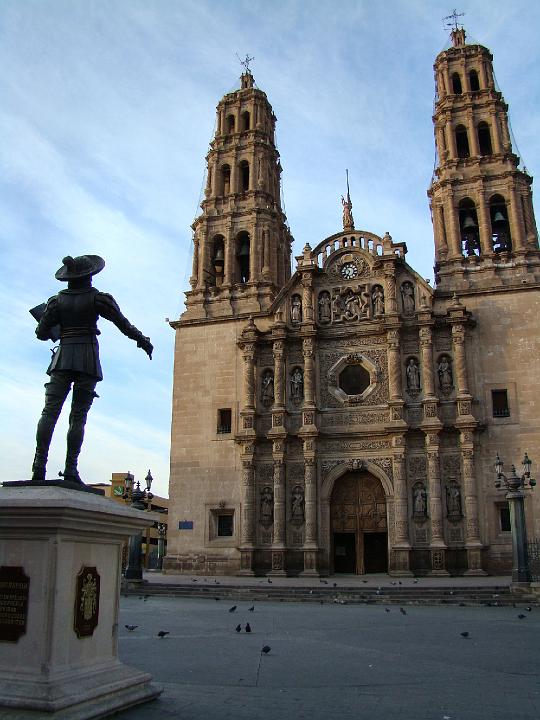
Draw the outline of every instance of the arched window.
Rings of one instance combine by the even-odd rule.
[[[508,211],[505,200],[502,196],[497,194],[491,197],[489,202],[492,233],[493,251],[496,253],[511,251],[512,247],[510,228],[508,217]]]
[[[227,117],[227,130],[229,134],[234,133],[235,129],[235,118],[232,114]]]
[[[240,187],[239,189],[242,194],[248,191],[250,187],[250,172],[249,163],[245,160],[241,161],[239,166],[240,172],[239,183],[240,181]]]
[[[250,114],[248,111],[244,111],[241,116],[242,130],[243,131],[248,131],[250,128]]]
[[[478,220],[474,202],[470,198],[466,198],[460,201],[458,208],[460,233],[462,245],[462,253],[466,256],[480,255],[480,244]]]
[[[471,91],[474,92],[479,91],[480,89],[479,83],[478,74],[476,70],[472,69],[469,73],[469,86]]]
[[[490,131],[489,125],[483,121],[478,124],[478,141],[479,145],[480,153],[483,156],[491,155],[493,151],[492,152],[492,147]]]
[[[223,280],[224,266],[224,237],[221,235],[217,235],[213,238],[212,249],[212,268],[214,284],[218,286],[222,284]]]
[[[460,77],[458,73],[457,72],[452,75],[451,81],[452,79],[452,85],[453,93],[456,94],[461,94],[462,92],[462,86]]]
[[[470,152],[467,131],[464,125],[458,125],[455,130],[456,146],[458,157],[462,159],[470,157]]]
[[[245,283],[249,281],[250,275],[250,239],[249,235],[246,231],[242,231],[237,235],[236,242],[237,274],[237,281],[241,283]]]
[[[228,195],[230,192],[230,181],[231,171],[229,165],[223,165],[221,169],[221,195]]]

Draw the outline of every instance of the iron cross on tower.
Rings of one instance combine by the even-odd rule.
[[[240,63],[245,69],[246,73],[251,73],[250,68],[249,66],[251,61],[252,61],[256,58],[252,57],[250,57],[247,53],[245,59],[243,60],[236,54],[237,57]]]
[[[458,18],[463,17],[466,13],[457,13],[457,9],[453,9],[452,14],[442,19],[445,21],[451,21],[449,22],[445,22],[446,27],[451,28],[455,30],[459,30],[458,23]]]

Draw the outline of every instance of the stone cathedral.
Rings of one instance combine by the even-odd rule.
[[[452,30],[451,43],[435,60],[436,99],[433,119],[437,154],[436,170],[428,193],[434,229],[435,277],[434,289],[406,262],[407,249],[396,228],[381,235],[355,227],[350,196],[342,198],[343,227],[293,260],[291,256],[292,237],[280,201],[281,164],[274,137],[276,119],[265,93],[256,87],[249,68],[241,77],[241,87],[218,102],[216,130],[207,157],[207,182],[200,216],[194,222],[193,270],[184,314],[170,325],[176,330],[172,431],[168,552],[163,569],[169,573],[293,575],[388,572],[394,575],[477,575],[510,571],[511,539],[507,500],[495,487],[494,463],[497,453],[509,464],[519,463],[525,451],[538,463],[540,447],[540,255],[532,201],[531,180],[513,149],[506,104],[494,80],[491,52],[484,46],[467,43],[464,29]],[[525,503],[529,536],[540,536],[540,492],[528,491]]]

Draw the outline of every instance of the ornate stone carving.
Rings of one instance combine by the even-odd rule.
[[[439,383],[439,387],[442,393],[447,396],[452,392],[453,386],[453,377],[450,357],[447,355],[442,355],[439,359],[437,366],[437,371]]]
[[[327,324],[331,323],[332,317],[331,302],[330,293],[327,291],[322,291],[318,297],[318,319],[320,324]]]
[[[415,295],[413,282],[406,281],[402,283],[400,290],[402,302],[403,315],[410,316],[414,314],[415,310]]]
[[[407,413],[407,417],[409,424],[414,425],[418,424],[422,421],[423,417],[423,412],[421,408],[408,408]]]
[[[428,536],[427,529],[423,528],[416,528],[415,531],[415,539],[416,543],[423,544],[427,543],[428,541]]]
[[[390,439],[355,439],[353,440],[326,440],[322,443],[325,451],[330,453],[335,452],[368,450],[375,451],[373,450],[387,449],[391,447],[391,443]]]
[[[332,310],[333,324],[338,323],[356,321],[369,318],[370,314],[370,294],[368,285],[364,284],[353,287],[337,288],[333,288],[332,297]]]
[[[406,366],[406,381],[408,393],[414,397],[418,395],[420,391],[420,372],[418,360],[411,356],[407,361]]]
[[[272,531],[268,529],[262,529],[260,533],[260,540],[261,544],[266,545],[270,545],[272,542]]]
[[[277,413],[273,413],[272,418],[272,423],[273,427],[281,427],[283,426],[284,414],[279,412]]]
[[[434,570],[445,570],[445,562],[444,551],[440,550],[434,550],[431,552],[432,568]]]
[[[272,571],[279,571],[283,570],[283,552],[272,552]]]
[[[304,376],[303,371],[300,367],[295,367],[290,374],[290,379],[289,383],[290,387],[290,398],[293,405],[299,405],[302,401],[304,397]]]
[[[427,473],[426,460],[425,456],[410,456],[408,459],[408,463],[409,473],[412,478],[425,478]]]
[[[362,412],[345,412],[322,415],[323,424],[327,426],[334,426],[357,425],[367,424],[384,423],[388,421],[389,415],[387,411],[374,410],[370,411],[367,410]]]
[[[261,378],[261,391],[260,395],[261,401],[264,407],[269,407],[273,404],[274,400],[274,375],[272,370],[266,369]]]
[[[453,527],[449,529],[449,538],[450,542],[457,543],[462,542],[462,531],[460,527]]]
[[[459,478],[461,475],[461,459],[459,455],[442,455],[442,469],[444,477],[448,479],[450,478],[455,479]]]
[[[452,344],[451,336],[449,331],[439,331],[435,336],[435,350],[438,352],[451,350]]]
[[[305,509],[304,488],[300,485],[295,485],[292,490],[291,497],[291,523],[298,524],[303,524],[305,517]]]
[[[388,398],[388,372],[386,358],[386,352],[382,350],[367,349],[361,353],[349,353],[337,352],[319,353],[320,390],[323,407],[339,407],[346,403],[360,402],[364,405],[379,405],[385,403]],[[347,357],[352,362],[356,362],[353,358],[360,358],[370,373],[371,383],[367,392],[359,396],[348,396],[338,388],[338,376],[342,363],[347,361]],[[336,372],[332,371],[336,368]]]
[[[462,506],[462,501],[460,487],[456,482],[451,482],[446,485],[445,492],[447,515],[448,520],[459,520],[463,517]]]
[[[417,482],[413,485],[412,492],[412,498],[413,518],[418,521],[423,520],[427,518],[427,493],[425,485],[423,482]]]
[[[260,521],[262,525],[267,526],[272,525],[274,518],[274,495],[272,487],[266,485],[261,492],[260,497]]]
[[[401,406],[393,406],[391,409],[391,420],[393,421],[402,420],[403,418],[403,407]]]
[[[424,411],[424,417],[427,418],[433,418],[437,417],[437,404],[432,402],[425,404],[423,409]]]
[[[291,324],[295,325],[299,325],[302,321],[302,300],[300,295],[296,294],[291,297],[290,314]]]
[[[377,317],[384,315],[385,310],[384,293],[383,289],[381,285],[374,285],[371,291],[372,316]]]

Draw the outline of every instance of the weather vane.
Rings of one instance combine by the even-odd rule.
[[[458,31],[458,18],[463,17],[466,13],[457,13],[457,9],[453,9],[452,14],[443,18],[443,21],[451,21],[449,22],[445,22],[445,27],[451,28]]]
[[[254,60],[256,58],[252,57],[250,57],[247,53],[245,58],[243,61],[239,56],[236,52],[236,56],[241,65],[245,68],[246,73],[251,73],[250,67],[249,66],[250,62]]]

